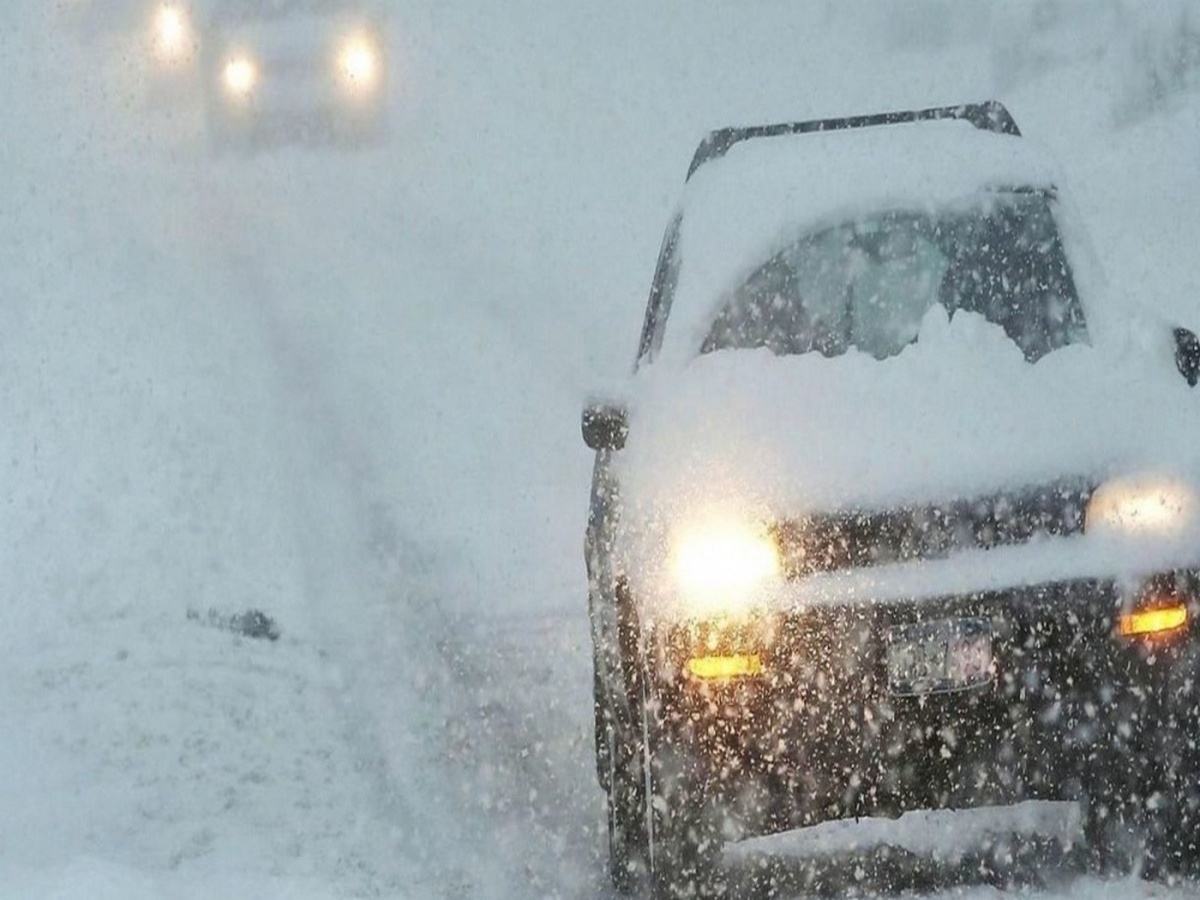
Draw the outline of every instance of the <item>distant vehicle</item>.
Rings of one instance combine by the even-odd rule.
[[[367,14],[329,3],[280,2],[272,4],[229,4],[216,8],[209,18],[202,58],[206,115],[214,145],[242,147],[278,143],[328,143],[356,145],[377,141],[384,133],[384,100],[387,72],[382,28]]]
[[[104,83],[110,96],[117,98],[128,111],[151,114],[151,121],[157,122],[159,113],[180,113],[189,118],[199,107],[196,65],[202,33],[202,17],[194,6],[181,0],[67,0],[53,5],[56,25],[62,32],[101,50],[104,62],[92,75]]]
[[[151,55],[159,66],[168,71],[186,67],[195,61],[199,38],[195,23],[187,7],[181,4],[165,2],[154,9],[149,29],[148,40]]]
[[[644,874],[656,900],[718,894],[722,843],[841,818],[1047,799],[1080,802],[1092,860],[1103,868],[1186,869],[1200,862],[1200,462],[1199,339],[1109,302],[1056,174],[1024,140],[1005,107],[991,103],[716,131],[700,145],[662,245],[630,383],[583,410],[583,439],[596,453],[585,546],[594,655],[596,764],[608,801],[609,869],[616,888],[629,891]]]
[[[214,2],[205,7],[169,0],[152,8],[149,35],[149,54],[154,65],[151,94],[178,102],[185,85],[198,90],[210,143],[215,150],[245,150],[291,143],[354,146],[375,143],[384,136],[387,71],[385,31],[379,18],[367,9],[319,0],[261,0],[257,2]]]
[[[144,54],[142,67],[146,101],[149,109],[182,112],[188,111],[196,104],[198,95],[197,66],[202,34],[194,9],[177,2],[164,2],[152,7],[149,20],[142,35]]]

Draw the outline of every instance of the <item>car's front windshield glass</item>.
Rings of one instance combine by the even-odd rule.
[[[1086,324],[1046,194],[1027,192],[989,193],[978,203],[941,211],[889,210],[802,235],[764,263],[723,302],[701,350],[766,347],[776,354],[799,354],[814,351],[833,357],[855,349],[883,359],[897,354],[917,339],[920,323],[931,306],[940,302],[952,316],[959,310],[978,313],[1002,328],[1032,363],[1057,348],[1087,340]]]

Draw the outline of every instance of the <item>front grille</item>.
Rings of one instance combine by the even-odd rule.
[[[744,684],[696,694],[677,720],[701,725],[706,750],[728,776],[731,796],[738,796],[742,771],[766,779],[774,806],[766,809],[765,831],[809,825],[831,818],[926,808],[974,806],[1030,799],[1064,799],[1081,770],[1104,748],[1142,740],[1134,726],[1146,709],[1146,678],[1130,674],[1134,658],[1111,636],[1118,589],[1107,580],[1083,579],[925,600],[818,607],[783,615],[764,655],[765,680],[757,693]],[[893,695],[889,685],[886,636],[891,628],[922,620],[984,618],[992,624],[994,679],[986,686],[914,697]]]
[[[1039,537],[1075,535],[1082,532],[1086,507],[1095,485],[1082,481],[1061,481],[1035,488],[925,506],[876,511],[854,510],[787,520],[777,523],[774,530],[787,576],[796,578],[815,573],[947,557],[958,551],[1021,544]]]

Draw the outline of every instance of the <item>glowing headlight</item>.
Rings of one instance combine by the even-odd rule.
[[[1093,494],[1086,511],[1085,527],[1087,531],[1106,531],[1145,536],[1169,535],[1182,531],[1193,522],[1198,499],[1195,490],[1185,482],[1163,477],[1144,476],[1119,479],[1105,483]]]
[[[254,88],[258,79],[258,71],[254,61],[244,55],[230,59],[225,65],[222,76],[225,88],[229,93],[239,97],[243,97],[249,94]]]
[[[178,61],[188,55],[190,38],[190,27],[187,15],[182,7],[169,4],[160,8],[153,24],[155,54],[164,62]]]
[[[339,72],[351,86],[366,89],[373,87],[378,77],[379,63],[377,51],[369,41],[360,38],[348,41],[342,48],[338,58]]]
[[[746,599],[746,594],[778,574],[781,569],[777,546],[768,534],[752,528],[733,526],[715,526],[683,534],[675,547],[672,560],[672,574],[677,587],[686,595],[688,600],[703,605],[737,603]]]

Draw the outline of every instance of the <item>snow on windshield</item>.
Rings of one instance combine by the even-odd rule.
[[[677,249],[679,270],[663,347],[663,358],[679,360],[691,357],[704,342],[721,300],[799,235],[893,209],[927,214],[977,195],[981,188],[1053,188],[1056,171],[1022,139],[982,131],[963,121],[948,120],[751,140],[733,146],[725,157],[703,165],[692,177],[685,195]]]
[[[1086,324],[1046,196],[985,194],[965,209],[932,213],[886,212],[804,236],[772,257],[740,287],[718,313],[701,352],[732,348],[767,347],[778,355],[818,351],[832,357],[856,348],[880,359],[897,354],[917,338],[920,321],[932,304],[940,304],[950,312],[977,312],[1004,329],[1031,362],[1067,344],[1087,341]]]

